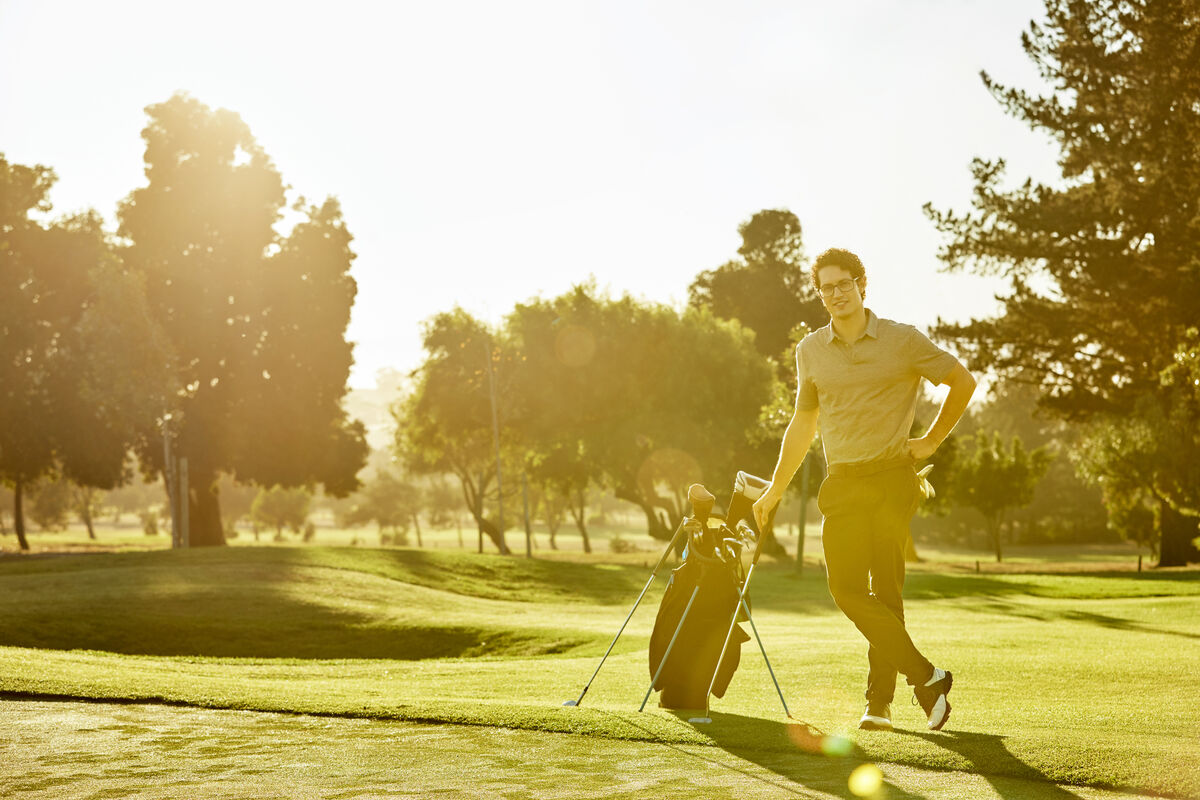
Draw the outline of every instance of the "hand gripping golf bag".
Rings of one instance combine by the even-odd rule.
[[[689,543],[683,563],[673,571],[659,608],[649,646],[649,670],[652,680],[678,627],[679,631],[666,664],[653,688],[661,691],[660,707],[672,709],[695,709],[707,707],[707,693],[738,597],[740,585],[740,562],[722,558],[712,549],[698,545],[697,537]],[[737,625],[733,633],[711,691],[717,697],[723,696],[740,661],[741,644],[751,638]],[[686,611],[686,618],[681,629],[679,624]],[[714,554],[705,556],[704,549]]]

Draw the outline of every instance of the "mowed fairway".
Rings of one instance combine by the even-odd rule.
[[[879,762],[890,797],[950,797],[919,790],[921,770],[967,770],[994,785],[1045,785],[1048,797],[1075,797],[1052,783],[1118,788],[1181,797],[1200,797],[1200,715],[1196,711],[1200,653],[1200,578],[1195,571],[1108,575],[913,573],[907,591],[910,632],[926,652],[956,674],[953,715],[945,732],[929,733],[902,687],[897,693],[896,734],[855,731],[865,671],[865,644],[829,600],[821,576],[769,565],[757,571],[752,590],[756,621],[795,720],[787,721],[753,641],[725,698],[714,703],[713,725],[695,726],[648,703],[646,713],[636,713],[649,681],[644,654],[662,582],[656,584],[579,708],[561,707],[577,696],[649,574],[642,566],[557,562],[427,551],[306,548],[238,548],[0,560],[0,592],[7,612],[0,618],[0,691],[10,698],[62,697],[166,702],[211,708],[508,728],[532,732],[573,733],[581,760],[610,746],[687,748],[751,764],[802,795],[835,773],[841,781],[861,762]],[[452,758],[452,734],[426,737],[425,759]],[[401,785],[417,766],[396,764],[395,782]],[[1035,796],[1011,789],[1003,797]]]

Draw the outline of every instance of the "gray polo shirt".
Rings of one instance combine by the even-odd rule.
[[[797,346],[798,391],[797,408],[803,410],[821,409],[818,418],[827,464],[858,463],[906,456],[921,378],[939,385],[958,363],[956,358],[930,341],[928,337],[911,326],[880,318],[868,309],[866,330],[854,343],[843,341],[830,324],[809,334]]]

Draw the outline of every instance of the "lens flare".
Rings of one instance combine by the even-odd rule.
[[[880,769],[873,764],[862,764],[851,772],[848,781],[848,788],[855,795],[859,797],[870,797],[876,795],[883,786],[883,775]]]
[[[821,743],[821,750],[826,756],[842,757],[850,755],[853,750],[854,746],[853,742],[848,738],[840,735],[829,735],[824,738]]]
[[[791,743],[801,751],[814,754],[822,751],[823,734],[805,723],[793,722],[786,725],[786,731]]]

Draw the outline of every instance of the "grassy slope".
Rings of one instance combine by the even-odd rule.
[[[1066,576],[913,574],[910,583],[909,628],[924,650],[957,672],[950,733],[926,734],[904,691],[898,692],[897,724],[909,732],[889,735],[853,732],[865,667],[861,637],[831,606],[821,580],[764,568],[755,575],[754,596],[758,626],[798,724],[786,724],[759,653],[748,648],[728,696],[714,704],[714,725],[694,727],[666,712],[635,713],[648,681],[644,651],[660,586],[655,587],[579,709],[560,708],[562,700],[576,697],[649,573],[644,569],[412,551],[236,549],[1,560],[0,691],[126,699],[156,699],[207,706],[444,721],[585,733],[616,738],[716,744],[735,754],[822,749],[836,733],[852,738],[861,757],[920,766],[1158,791],[1184,796],[1200,795],[1194,749],[1200,730],[1194,710],[1195,676],[1200,670],[1199,582],[1195,573]]]

